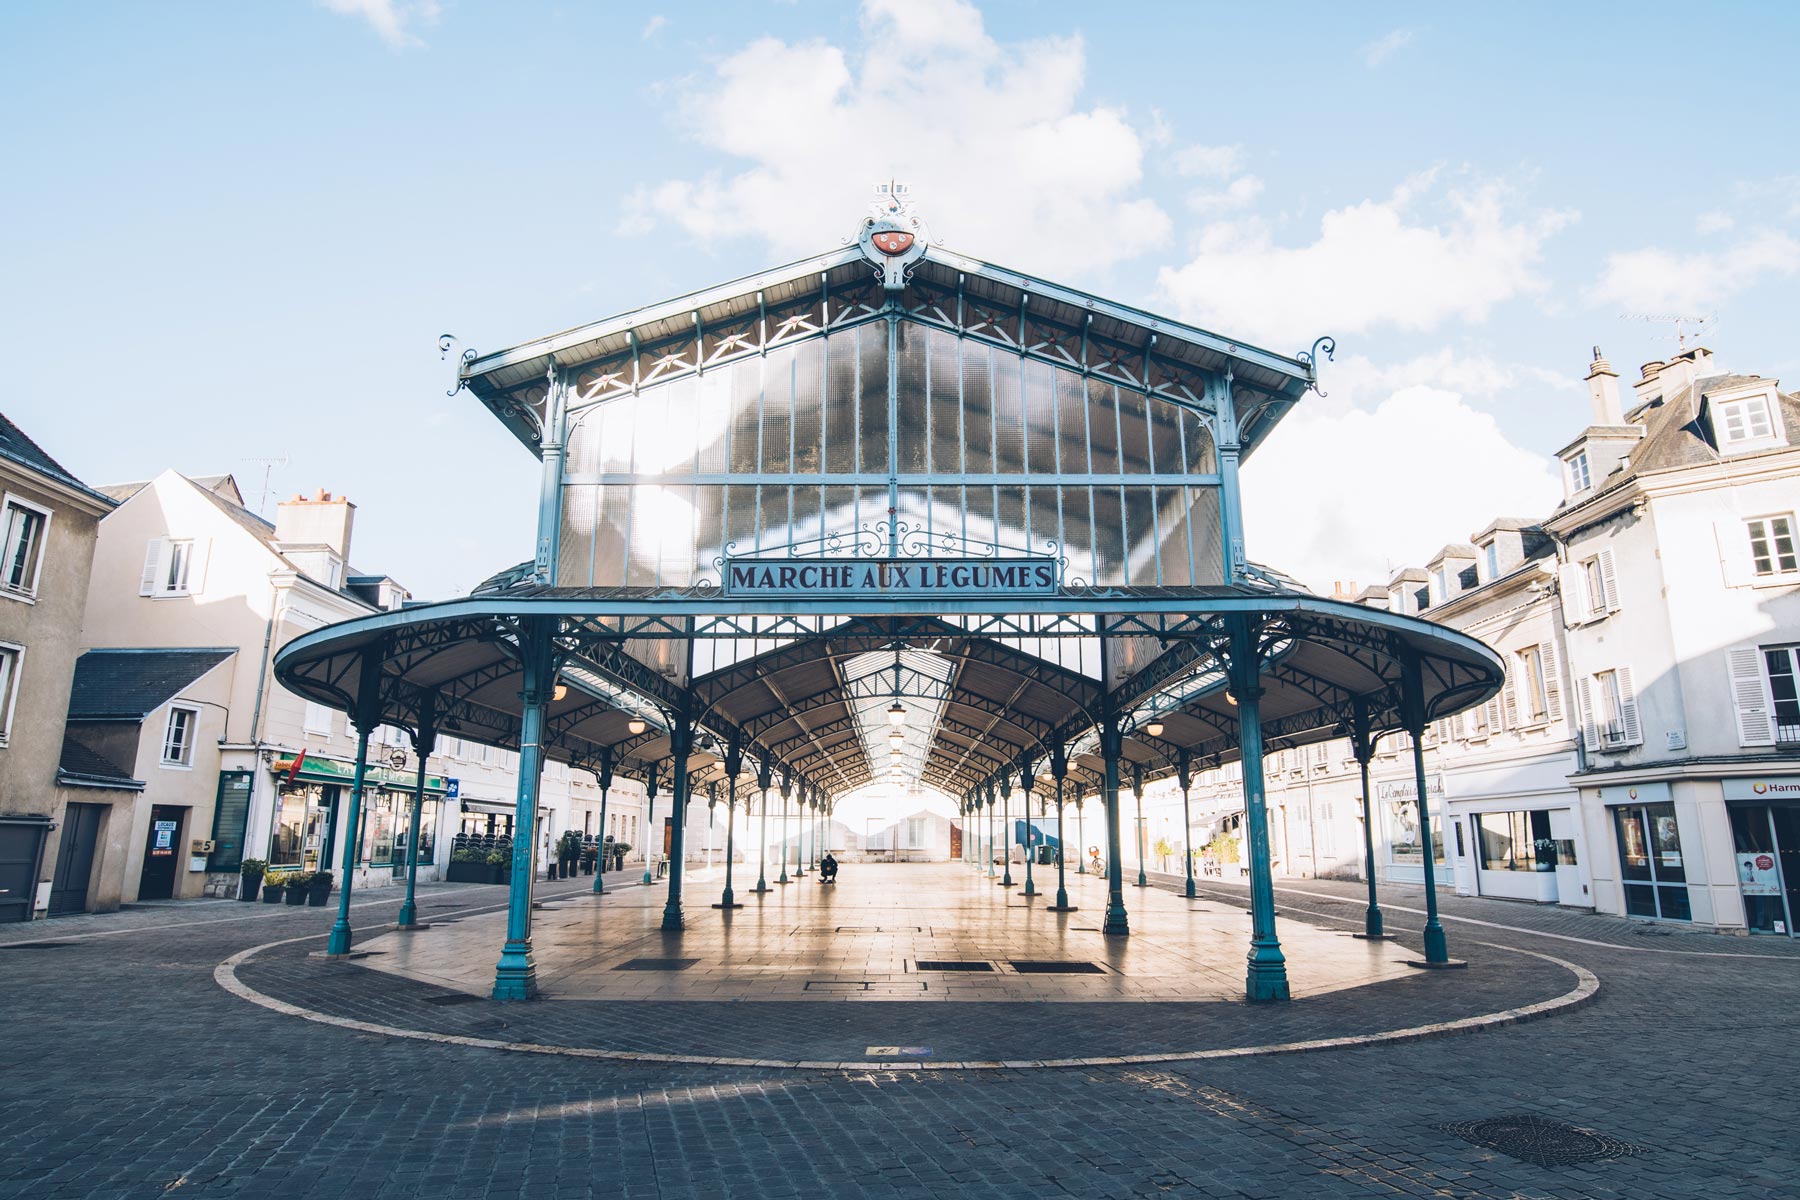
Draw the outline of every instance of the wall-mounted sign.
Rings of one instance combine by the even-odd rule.
[[[1800,797],[1800,776],[1767,776],[1759,777],[1728,779],[1722,781],[1724,798],[1729,801],[1763,802]]]
[[[726,560],[721,591],[726,596],[742,598],[784,597],[846,599],[1049,596],[1058,593],[1059,563],[1048,556],[997,559],[930,558],[876,559],[735,558]]]

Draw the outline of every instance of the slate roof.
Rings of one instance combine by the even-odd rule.
[[[144,480],[124,483],[101,485],[97,489],[120,503],[125,502],[149,485],[150,481]],[[230,482],[236,491],[236,485],[234,477],[228,474],[191,477],[184,477],[205,491],[213,492],[223,484]]]
[[[129,771],[100,754],[82,740],[73,732],[65,732],[58,770],[58,782],[73,786],[110,787],[125,790],[141,791],[146,787],[145,782],[132,777]]]
[[[67,486],[110,504],[113,498],[87,485],[64,468],[8,418],[0,413],[0,455]]]
[[[68,715],[70,720],[141,719],[236,652],[233,648],[184,648],[180,649],[97,649],[86,652],[77,660]]]

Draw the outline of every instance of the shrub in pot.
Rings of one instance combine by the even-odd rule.
[[[290,906],[300,906],[305,903],[311,878],[311,873],[302,871],[289,874],[286,878],[285,887],[285,902]]]
[[[307,886],[307,905],[314,907],[324,907],[332,890],[334,879],[333,872],[325,869],[312,874]]]
[[[244,859],[240,865],[240,888],[238,899],[244,901],[253,901],[257,899],[267,867],[266,861],[258,859]]]
[[[491,851],[486,857],[486,865],[488,869],[488,883],[494,883],[506,882],[508,856],[498,851]]]
[[[284,889],[287,876],[287,872],[273,871],[265,874],[262,878],[263,888],[261,898],[263,902],[271,904],[280,903],[284,897]]]

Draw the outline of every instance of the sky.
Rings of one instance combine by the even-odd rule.
[[[1585,366],[1598,344],[1626,381],[1677,345],[1670,313],[1711,318],[1704,340],[1728,368],[1800,384],[1800,143],[1791,126],[1800,8],[1789,4],[1224,5],[866,0],[674,5],[391,0],[71,5],[17,0],[0,8],[0,338],[14,367],[2,410],[89,483],[233,471],[255,505],[323,487],[357,503],[356,566],[393,575],[422,599],[455,594],[532,553],[537,464],[468,394],[452,396],[440,333],[484,353],[841,245],[864,213],[876,179],[905,179],[936,239],[957,250],[1290,354],[1332,334],[1337,361],[1244,470],[1249,554],[1317,586],[1378,583],[1502,516],[1542,516],[1561,496],[1552,456],[1588,423]]]

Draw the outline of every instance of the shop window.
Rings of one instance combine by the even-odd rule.
[[[1784,807],[1733,804],[1729,806],[1732,827],[1738,884],[1745,908],[1747,928],[1750,932],[1795,935],[1793,918],[1800,901],[1800,877],[1792,871],[1800,859],[1800,812]]]
[[[50,511],[8,495],[4,502],[3,558],[0,562],[0,591],[13,597],[29,599],[36,596],[50,517]]]
[[[1618,807],[1614,811],[1620,857],[1625,906],[1627,915],[1685,921],[1691,920],[1683,857],[1678,825],[1672,803]]]
[[[1496,871],[1552,871],[1557,864],[1556,844],[1551,837],[1548,811],[1522,811],[1479,814],[1475,817],[1482,869]]]
[[[192,766],[194,743],[197,731],[199,714],[198,708],[175,705],[170,705],[161,754],[162,766],[187,768]]]

